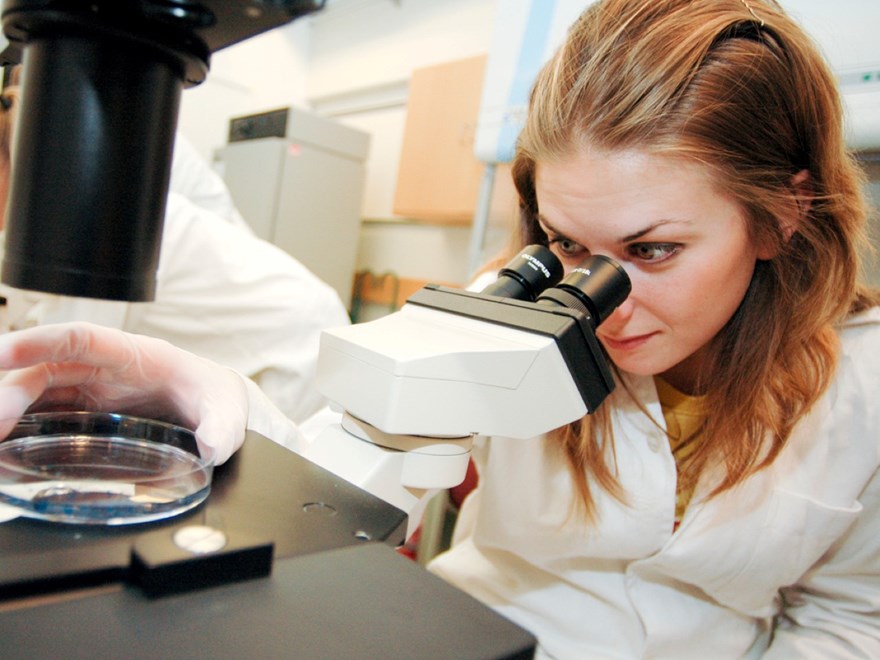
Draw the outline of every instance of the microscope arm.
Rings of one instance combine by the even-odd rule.
[[[387,434],[343,412],[341,419],[328,424],[313,438],[300,443],[299,452],[303,457],[405,512],[408,517],[406,538],[411,537],[420,523],[428,502],[439,491],[453,487],[463,481],[472,445],[472,437],[446,439]]]

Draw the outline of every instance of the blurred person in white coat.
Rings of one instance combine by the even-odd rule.
[[[235,205],[229,190],[218,173],[202,157],[191,143],[182,134],[177,133],[175,141],[169,187],[169,192],[184,196],[193,203],[217,215],[226,221],[250,231],[250,227]]]

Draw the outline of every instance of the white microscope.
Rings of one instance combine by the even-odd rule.
[[[463,481],[475,435],[526,439],[548,432],[594,411],[614,388],[614,381],[593,330],[630,294],[630,280],[619,264],[604,256],[591,256],[560,282],[563,270],[557,258],[544,246],[528,246],[500,271],[498,280],[479,293],[430,285],[415,293],[399,311],[374,321],[326,331],[322,336],[318,367],[318,388],[342,413],[342,420],[327,427],[301,450],[306,458],[408,513],[408,536],[416,529],[428,500],[439,490],[454,487]]]

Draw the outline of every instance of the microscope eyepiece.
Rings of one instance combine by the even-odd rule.
[[[604,321],[625,299],[631,291],[631,282],[625,271],[616,261],[601,255],[594,255],[587,258],[556,286],[541,293],[536,302],[540,304],[566,307],[579,310],[586,314],[594,329]]]
[[[494,296],[534,302],[542,291],[557,284],[562,278],[564,271],[562,265],[556,256],[546,247],[539,245],[530,245],[525,248],[500,270],[497,280],[483,289],[481,293]]]
[[[631,291],[631,283],[624,269],[613,259],[600,255],[590,256],[563,279],[564,270],[562,264],[549,248],[538,244],[527,246],[500,270],[497,280],[483,289],[481,294],[574,309],[586,315],[594,330],[624,301]]]

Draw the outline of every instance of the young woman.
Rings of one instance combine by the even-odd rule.
[[[572,28],[566,43],[535,83],[526,126],[520,137],[513,173],[522,201],[521,244],[544,242],[571,267],[591,253],[607,254],[622,264],[632,280],[632,294],[597,332],[619,373],[621,388],[594,416],[528,444],[490,439],[477,459],[482,485],[464,505],[452,550],[433,564],[436,571],[537,633],[547,653],[559,657],[739,657],[770,652],[781,657],[873,656],[880,652],[880,548],[876,508],[880,413],[871,401],[880,386],[878,296],[857,284],[865,211],[860,174],[844,149],[840,104],[832,75],[804,33],[772,3],[731,0],[608,0],[591,7]]]
[[[858,284],[866,211],[859,172],[844,148],[840,102],[832,75],[803,31],[770,0],[604,0],[588,8],[536,82],[513,170],[522,208],[521,244],[544,242],[570,267],[591,253],[611,256],[627,270],[633,292],[597,332],[616,369],[619,387],[594,415],[532,441],[486,438],[474,452],[481,483],[463,505],[452,548],[431,564],[434,571],[535,633],[548,657],[878,657],[880,644],[880,408],[873,403],[880,391],[880,295]],[[206,382],[207,363],[189,364],[173,348],[75,327],[0,339],[0,368],[25,368],[7,376],[0,418],[13,421],[30,402],[86,401],[93,407],[127,405],[124,386],[150,382],[122,364],[134,358],[169,379],[147,397],[198,387],[196,395],[175,397],[184,406],[220,389]],[[180,413],[191,424],[214,422],[222,405]],[[269,408],[251,401],[250,422],[282,424]],[[224,440],[227,453],[238,437]]]

